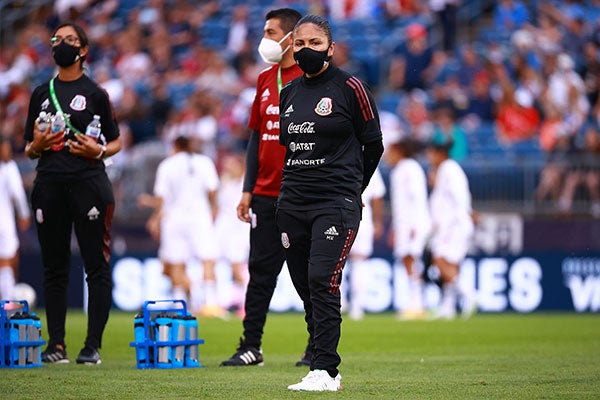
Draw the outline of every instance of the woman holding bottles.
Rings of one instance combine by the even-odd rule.
[[[24,137],[26,141],[25,153],[29,158],[38,160],[31,198],[42,256],[44,275],[44,293],[49,341],[42,358],[46,363],[68,363],[65,340],[65,324],[67,308],[67,291],[71,254],[70,245],[71,233],[74,228],[85,269],[89,295],[87,337],[76,361],[81,364],[99,364],[101,360],[98,350],[101,346],[103,332],[108,318],[112,300],[112,283],[110,265],[110,230],[114,209],[113,189],[105,171],[105,159],[122,149],[118,126],[107,94],[83,72],[83,64],[89,50],[87,35],[80,26],[70,22],[59,25],[51,38],[52,54],[58,69],[58,75],[35,89],[31,95]],[[95,119],[94,115],[99,116],[101,133],[99,137],[86,133],[86,128]]]

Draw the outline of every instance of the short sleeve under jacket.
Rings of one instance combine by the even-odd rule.
[[[314,78],[300,77],[282,89],[280,104],[280,143],[286,147],[283,175],[279,204],[279,208],[308,209],[315,209],[333,206],[342,206],[346,203],[360,202],[363,173],[363,144],[382,140],[378,113],[372,94],[360,80],[331,65],[326,71]]]
[[[262,71],[258,78],[257,89],[248,124],[253,131],[259,132],[258,145],[258,171],[253,193],[257,195],[276,197],[279,193],[281,182],[282,168],[285,151],[279,144],[279,92],[278,77],[279,65],[274,65]],[[291,67],[281,69],[281,80],[283,85],[300,76],[303,71],[294,63]]]
[[[54,85],[57,98],[64,113],[70,115],[69,121],[76,129],[83,133],[95,114],[99,115],[102,127],[102,134],[105,142],[114,141],[120,134],[108,96],[105,91],[84,74],[78,79],[74,81],[62,81],[55,77]],[[70,153],[66,145],[62,150],[58,151],[47,150],[43,152],[36,168],[37,172],[36,181],[42,182],[63,181],[73,181],[90,178],[104,172],[104,163],[100,160],[77,156]],[[24,137],[26,141],[33,141],[34,122],[41,111],[54,115],[56,114],[56,109],[51,99],[48,81],[35,89],[31,96],[26,124]],[[67,138],[74,139],[74,133],[70,132]]]

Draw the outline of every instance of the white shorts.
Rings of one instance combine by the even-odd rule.
[[[19,246],[19,240],[15,230],[13,229],[2,228],[0,231],[0,258],[5,259],[9,259],[15,256],[18,250]]]
[[[469,249],[472,233],[472,229],[468,229],[457,227],[451,227],[438,230],[433,236],[431,245],[432,255],[437,258],[443,258],[449,262],[456,264],[460,264],[465,258]]]
[[[220,251],[220,256],[232,263],[244,263],[248,261],[250,242],[250,224],[241,221],[237,219],[229,218],[222,218],[217,220],[216,227],[216,233],[218,240],[218,244]]]
[[[415,235],[411,235],[411,228],[407,226],[408,227],[403,227],[394,232],[394,254],[396,258],[401,259],[406,256],[410,255],[416,259],[422,256],[427,240],[427,233],[423,231],[415,231]]]
[[[173,218],[164,218],[161,224],[161,241],[159,249],[159,258],[163,261],[171,263],[185,263],[194,258],[201,260],[216,260],[218,256],[217,240],[212,222],[207,218],[195,218],[190,215],[187,219]]]

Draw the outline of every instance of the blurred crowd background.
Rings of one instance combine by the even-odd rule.
[[[379,104],[384,140],[389,142],[408,135],[423,145],[435,134],[451,135],[455,141],[451,156],[460,162],[469,177],[474,207],[477,211],[516,212],[525,215],[578,218],[600,218],[600,0],[315,0],[309,1],[213,0],[0,0],[0,134],[11,138],[15,156],[29,190],[36,165],[23,155],[23,132],[31,89],[55,75],[49,40],[56,25],[70,19],[85,27],[90,39],[90,52],[86,64],[87,73],[107,90],[112,100],[125,145],[108,170],[118,197],[116,222],[136,224],[148,216],[135,205],[138,194],[151,191],[157,163],[167,155],[174,137],[184,134],[193,138],[197,150],[211,156],[219,168],[226,155],[244,153],[249,132],[246,126],[258,74],[265,66],[257,52],[267,10],[284,6],[327,16],[332,23],[336,65],[363,79],[372,89]],[[382,163],[384,178],[389,167]]]

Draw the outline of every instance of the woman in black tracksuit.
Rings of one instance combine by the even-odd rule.
[[[38,86],[31,95],[24,137],[27,143],[25,153],[30,159],[38,159],[37,172],[31,198],[42,255],[44,272],[44,294],[49,338],[48,345],[42,356],[43,361],[49,363],[68,363],[65,340],[65,324],[67,308],[67,290],[70,265],[70,238],[74,227],[85,269],[89,295],[87,337],[76,361],[85,364],[99,364],[101,360],[98,352],[112,302],[112,283],[110,265],[110,229],[114,208],[114,198],[111,184],[105,172],[104,158],[117,153],[121,148],[119,132],[107,94],[84,73],[82,66],[89,50],[87,35],[80,26],[67,22],[56,29],[51,39],[52,53],[58,69],[58,75],[50,81]],[[53,133],[50,128],[44,128],[36,121],[41,111],[53,116],[65,114],[66,129]],[[86,129],[95,114],[100,116],[102,134],[97,138],[85,135]]]
[[[295,27],[293,41],[294,58],[305,74],[282,88],[280,102],[280,143],[286,147],[282,184],[277,207],[277,222],[292,281],[304,304],[308,332],[315,341],[310,373],[299,383],[291,385],[287,389],[302,391],[334,391],[340,388],[341,377],[337,368],[341,361],[337,351],[340,334],[341,317],[340,308],[340,286],[342,270],[358,229],[361,216],[361,195],[376,168],[383,151],[382,137],[377,109],[372,95],[360,80],[337,68],[329,62],[334,50],[329,23],[321,16],[309,15],[301,19]]]

